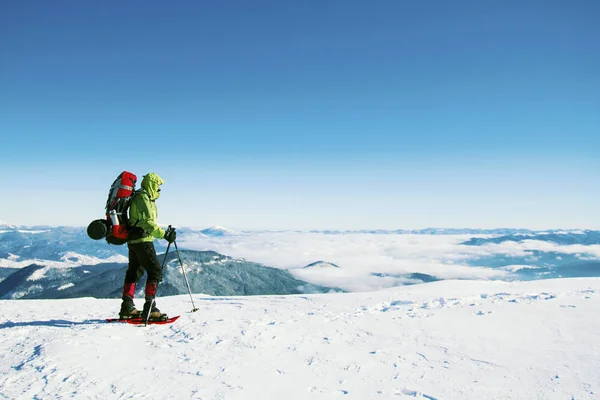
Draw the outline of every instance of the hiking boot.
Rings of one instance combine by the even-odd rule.
[[[135,308],[135,305],[131,302],[127,301],[123,301],[121,305],[121,308],[119,314],[119,318],[122,319],[126,319],[137,318],[141,317],[141,312]]]
[[[146,301],[143,308],[141,315],[143,321],[163,321],[168,319],[167,315],[160,312],[160,311],[155,305],[154,301]]]

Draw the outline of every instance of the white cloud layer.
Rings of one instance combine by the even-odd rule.
[[[466,260],[486,256],[504,255],[511,256],[525,256],[529,250],[553,251],[570,254],[579,254],[586,257],[600,258],[600,245],[559,245],[550,242],[527,240],[521,243],[509,242],[479,246],[459,245],[474,235],[351,234],[335,235],[319,233],[281,232],[260,233],[249,233],[223,237],[189,236],[181,238],[182,246],[197,250],[212,250],[231,256],[289,270],[300,279],[319,284],[334,286],[353,291],[367,291],[409,283],[405,278],[390,276],[380,277],[370,275],[376,273],[399,275],[414,273],[422,273],[445,279],[487,279],[508,278],[517,268],[494,269],[469,266]],[[320,259],[336,264],[342,268],[327,268],[307,269],[301,268]]]

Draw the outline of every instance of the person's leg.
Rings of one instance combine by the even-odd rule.
[[[147,280],[145,288],[145,300],[144,309],[142,312],[142,316],[144,319],[149,312],[150,318],[155,319],[163,318],[166,316],[157,308],[155,299],[157,290],[159,283],[162,279],[162,273],[160,264],[157,257],[154,245],[152,242],[146,242],[138,254],[140,257],[140,261],[147,273]]]
[[[135,250],[135,245],[128,245],[129,251],[129,261],[128,268],[125,275],[122,296],[122,301],[120,315],[121,318],[139,317],[141,314],[135,307],[133,299],[134,299],[136,284],[141,276],[143,275],[143,270]]]

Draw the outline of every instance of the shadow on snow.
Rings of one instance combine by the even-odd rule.
[[[49,327],[68,328],[72,326],[79,325],[88,325],[102,323],[106,323],[106,319],[92,319],[90,320],[78,321],[58,320],[54,319],[55,320],[41,321],[32,321],[14,322],[10,321],[0,324],[0,329],[4,329],[8,328],[30,326],[44,326]]]

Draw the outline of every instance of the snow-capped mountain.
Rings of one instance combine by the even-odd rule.
[[[323,261],[317,261],[302,267],[305,268],[340,268],[338,265],[331,263]]]
[[[0,230],[13,230],[20,229],[21,227],[21,226],[5,222],[1,221],[0,222]]]
[[[210,236],[216,237],[217,236],[226,236],[235,235],[236,233],[235,231],[219,226],[212,226],[212,227],[205,229],[200,230],[199,232],[205,235]]]

